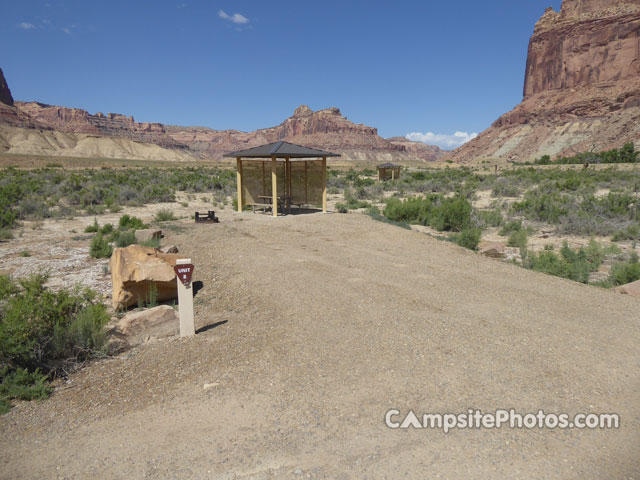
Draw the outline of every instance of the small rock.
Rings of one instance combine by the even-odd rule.
[[[163,253],[168,253],[175,254],[179,253],[178,247],[175,245],[169,245],[171,246],[166,246],[160,249]]]
[[[505,244],[497,242],[488,243],[480,249],[479,253],[488,257],[495,258],[503,258],[505,255]]]
[[[205,383],[203,386],[204,390],[207,390],[215,387],[219,385],[218,381],[213,383]]]
[[[175,335],[179,332],[179,317],[177,312],[171,307],[167,305],[161,305],[156,307],[144,310],[127,313],[117,324],[117,329],[126,339],[129,345],[135,345],[148,342],[153,338],[170,336]]]

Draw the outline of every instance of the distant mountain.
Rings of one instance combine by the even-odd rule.
[[[314,112],[304,105],[296,109],[293,115],[277,126],[249,132],[230,130],[219,131],[203,127],[166,126],[160,123],[136,122],[133,117],[112,113],[91,114],[82,109],[48,105],[40,102],[14,102],[3,75],[0,84],[0,98],[8,101],[0,104],[0,125],[12,129],[0,128],[0,152],[50,155],[95,156],[151,159],[155,154],[160,160],[186,161],[202,159],[221,160],[224,153],[281,140],[341,153],[345,161],[354,160],[376,162],[411,160],[416,161],[436,161],[444,154],[439,148],[401,138],[385,139],[379,136],[376,128],[351,122],[335,107]],[[17,128],[38,130],[39,134],[18,132]]]
[[[457,162],[465,162],[490,158],[507,161],[527,161],[543,155],[571,155],[581,151],[600,151],[622,146],[625,142],[634,142],[640,147],[640,0],[564,0],[559,13],[549,8],[537,23],[529,44],[522,103],[495,121],[492,126],[473,140],[460,147],[447,157]]]

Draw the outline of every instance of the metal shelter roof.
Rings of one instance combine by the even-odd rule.
[[[401,165],[396,164],[388,162],[389,163],[385,163],[377,165],[377,168],[397,168],[401,167]]]
[[[244,150],[228,153],[223,156],[226,157],[261,158],[270,158],[274,157],[281,158],[306,158],[329,157],[339,157],[340,154],[333,153],[311,148],[282,141],[278,141]]]

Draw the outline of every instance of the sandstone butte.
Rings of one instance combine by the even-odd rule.
[[[135,121],[133,117],[114,113],[90,113],[83,109],[49,105],[38,102],[14,102],[3,75],[0,90],[0,152],[23,154],[37,154],[83,156],[103,156],[119,158],[143,158],[180,161],[205,160],[221,160],[224,153],[282,140],[340,153],[345,161],[354,160],[378,162],[410,160],[433,161],[440,159],[445,153],[437,147],[396,137],[387,140],[379,136],[376,128],[352,122],[342,115],[338,107],[314,111],[304,104],[278,126],[248,132],[229,130],[215,130],[204,127],[187,127]],[[155,149],[143,149],[143,145],[153,145]],[[3,126],[14,127],[7,131]],[[23,131],[19,128],[39,131]]]
[[[503,115],[478,137],[451,153],[447,158],[457,162],[480,161],[486,159],[502,161],[528,161],[543,155],[554,157],[585,151],[598,151],[621,147],[624,143],[633,142],[640,147],[640,0],[564,0],[558,13],[549,7],[536,24],[529,45],[522,102],[511,111]]]

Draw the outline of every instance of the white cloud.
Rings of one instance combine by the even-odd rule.
[[[249,23],[249,19],[243,15],[238,13],[231,15],[228,14],[222,10],[219,10],[218,15],[221,18],[229,21],[233,23],[243,25]]]
[[[25,30],[35,29],[36,28],[34,24],[26,22],[23,22],[19,24],[18,27]]]
[[[176,6],[177,9],[182,9],[187,7],[187,3],[181,3]]]
[[[71,31],[69,28],[64,28],[60,29],[66,34],[71,35],[72,32]]]
[[[453,134],[445,134],[428,132],[424,133],[416,132],[408,133],[405,137],[410,140],[422,142],[431,145],[436,145],[444,149],[454,149],[477,137],[478,133],[472,133],[457,131]]]

